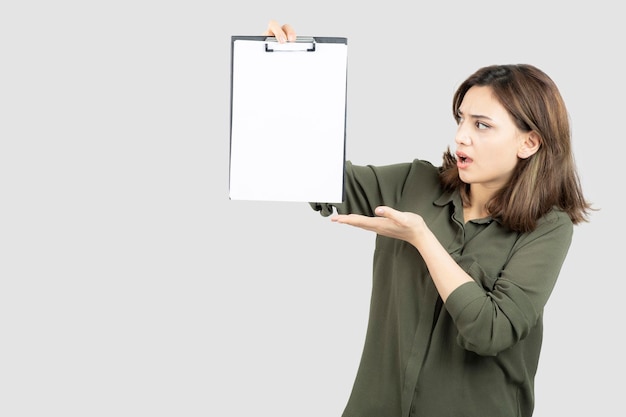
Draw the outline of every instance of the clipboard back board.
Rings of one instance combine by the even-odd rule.
[[[322,202],[339,203],[343,201],[344,187],[347,74],[347,39],[331,37],[300,37],[294,42],[279,44],[274,38],[262,36],[231,36],[231,104],[229,182],[229,198],[233,200]]]

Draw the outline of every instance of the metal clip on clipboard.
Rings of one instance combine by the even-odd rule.
[[[315,39],[312,37],[297,37],[295,41],[291,42],[279,43],[275,37],[267,37],[265,40],[265,52],[315,52]]]

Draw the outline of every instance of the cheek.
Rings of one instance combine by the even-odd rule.
[[[511,172],[515,167],[518,161],[517,155],[517,151],[509,147],[493,148],[489,155],[488,161],[493,164],[494,170],[501,172]]]

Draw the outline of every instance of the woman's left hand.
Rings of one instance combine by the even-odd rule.
[[[376,217],[372,217],[354,214],[342,215],[342,214],[331,217],[331,221],[338,223],[350,225],[374,232],[381,235],[406,241],[416,246],[419,238],[423,231],[428,229],[423,219],[420,215],[409,212],[402,212],[386,206],[380,206],[375,209]]]

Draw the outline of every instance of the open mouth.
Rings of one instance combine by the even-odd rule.
[[[456,154],[457,160],[457,166],[460,168],[464,168],[468,166],[472,161],[473,160],[463,153],[459,152]]]

